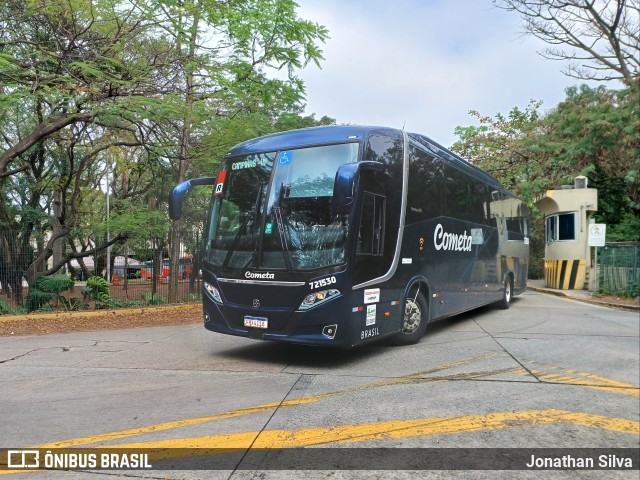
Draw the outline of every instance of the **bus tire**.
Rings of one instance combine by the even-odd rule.
[[[509,309],[511,302],[513,294],[513,282],[510,275],[508,276],[504,283],[504,287],[502,299],[498,303],[498,308],[506,310]]]
[[[428,304],[421,292],[414,298],[407,298],[405,301],[405,309],[403,319],[402,330],[392,337],[392,342],[396,345],[409,345],[417,343],[423,337],[427,327],[428,319]]]

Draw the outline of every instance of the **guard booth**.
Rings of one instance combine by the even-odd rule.
[[[589,283],[592,278],[591,271],[591,255],[588,243],[588,226],[592,221],[592,217],[598,207],[597,203],[598,199],[597,190],[588,188],[588,181],[586,177],[576,177],[574,185],[562,187],[558,190],[549,190],[535,202],[544,215],[546,228],[545,237],[545,281],[547,287],[558,289],[589,289]]]

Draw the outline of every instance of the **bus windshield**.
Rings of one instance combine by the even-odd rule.
[[[279,269],[288,271],[317,269],[344,263],[349,215],[332,213],[331,208],[335,175],[340,165],[358,161],[359,143],[342,144],[265,153],[227,159],[219,175],[213,199],[206,255],[208,260],[216,266],[241,269],[248,268]]]

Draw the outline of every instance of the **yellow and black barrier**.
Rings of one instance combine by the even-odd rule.
[[[548,288],[562,289],[563,290],[583,289],[585,281],[585,260],[545,260],[545,281]]]

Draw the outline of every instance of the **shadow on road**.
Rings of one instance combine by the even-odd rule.
[[[270,364],[282,364],[294,367],[311,367],[328,369],[356,364],[378,356],[387,354],[392,351],[399,348],[408,348],[395,346],[388,338],[369,344],[360,346],[349,350],[336,348],[296,345],[267,341],[254,340],[250,343],[232,347],[225,350],[216,350],[216,356],[220,355],[238,360]],[[490,315],[496,312],[495,307],[489,305],[443,320],[431,323],[427,329],[426,336],[471,321],[479,316]]]

